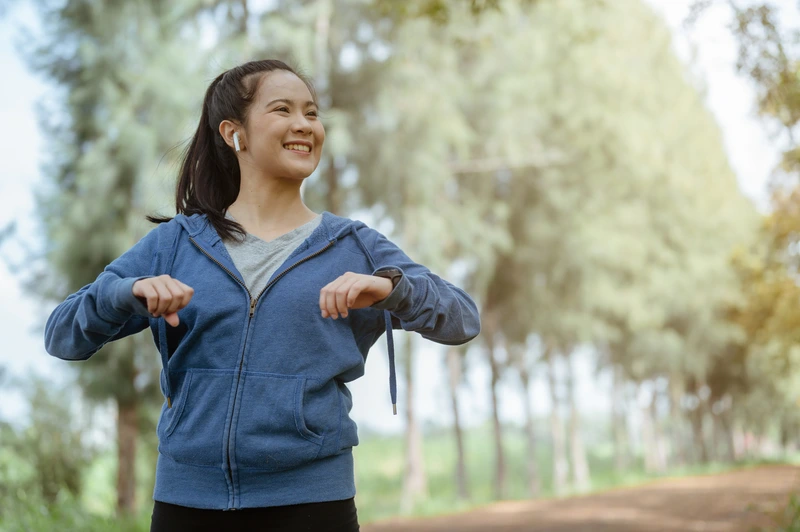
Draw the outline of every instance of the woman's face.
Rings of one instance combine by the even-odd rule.
[[[326,132],[318,117],[318,109],[308,88],[303,81],[291,72],[279,70],[265,74],[260,84],[254,101],[248,112],[248,122],[246,128],[246,150],[239,164],[253,164],[260,171],[272,177],[295,179],[304,179],[312,173],[319,163]]]

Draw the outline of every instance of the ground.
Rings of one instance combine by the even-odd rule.
[[[763,466],[732,472],[712,475],[659,480],[645,485],[578,497],[532,501],[503,502],[461,514],[422,519],[397,519],[361,526],[362,532],[396,532],[403,531],[426,532],[623,532],[646,531],[650,532],[683,531],[747,532],[774,525],[773,516],[784,508],[792,492],[800,491],[800,468],[791,466]]]

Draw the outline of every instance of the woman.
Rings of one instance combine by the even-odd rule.
[[[480,332],[478,309],[467,294],[413,261],[384,236],[360,222],[308,209],[301,200],[300,185],[319,164],[325,134],[311,85],[281,61],[267,60],[246,63],[217,76],[206,92],[200,123],[185,156],[177,186],[175,218],[150,219],[160,224],[104,270],[93,283],[72,294],[52,312],[45,329],[47,352],[66,360],[86,360],[105,343],[150,328],[162,358],[161,385],[165,398],[158,426],[159,446],[151,530],[276,530],[357,531],[352,449],[358,442],[356,425],[348,415],[353,403],[346,383],[362,376],[368,351],[385,330],[389,346],[391,399],[397,403],[391,328],[415,331],[433,341],[450,345],[468,342]]]

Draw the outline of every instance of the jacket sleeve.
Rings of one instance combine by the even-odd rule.
[[[133,295],[132,286],[138,280],[152,276],[150,271],[157,248],[159,227],[155,228],[130,249],[106,267],[95,281],[69,296],[53,310],[45,325],[45,346],[48,353],[55,357],[67,360],[86,360],[106,343],[138,332],[148,327],[150,315],[146,306]]]
[[[466,292],[431,272],[428,268],[413,261],[401,249],[380,233],[365,226],[360,232],[375,264],[374,272],[391,268],[399,269],[403,275],[390,295],[385,299],[372,305],[374,309],[388,310],[394,318],[393,322],[399,321],[400,329],[417,332],[425,338],[441,344],[450,345],[459,345],[474,339],[480,333],[480,317],[476,304]]]

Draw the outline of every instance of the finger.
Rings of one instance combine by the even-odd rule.
[[[327,310],[329,315],[334,319],[338,319],[338,312],[336,306],[336,288],[341,281],[337,281],[335,285],[329,288],[326,293],[326,297],[325,306]]]
[[[340,276],[322,288],[320,292],[320,308],[323,317],[329,317],[335,315],[335,305],[330,305],[330,299],[331,295],[343,281],[343,276]]]
[[[323,287],[320,291],[319,305],[322,317],[326,319],[330,315],[327,309],[327,293],[332,284],[333,284],[337,281],[334,281]]]
[[[353,283],[348,292],[347,297],[347,306],[349,310],[353,308],[358,297],[368,288],[370,284],[370,280],[359,279],[357,282]]]
[[[350,297],[350,293],[354,291],[354,286],[359,283],[359,278],[351,278],[339,286],[336,292],[336,298],[337,310],[341,313],[342,317],[347,317],[350,305],[348,302]]]
[[[159,298],[157,307],[156,312],[156,317],[163,315],[166,310],[170,305],[173,298],[171,292],[167,288],[165,283],[162,279],[154,283],[154,287],[158,293],[158,298]]]
[[[337,296],[336,292],[343,283],[347,282],[347,277],[341,276],[325,287],[325,296],[324,307],[329,315],[334,319],[338,319],[339,312],[336,300]]]
[[[164,314],[164,318],[167,323],[173,327],[177,327],[179,324],[179,318],[177,313],[175,312],[175,313]]]
[[[177,311],[185,307],[188,303],[188,300],[192,297],[187,294],[188,287],[174,279],[170,279],[167,283],[167,286],[172,294],[173,300],[171,304],[165,312],[167,314]]]
[[[169,279],[164,281],[164,288],[170,295],[171,300],[162,313],[164,315],[171,314],[177,311],[182,300],[182,288],[180,288],[174,283],[172,279]]]
[[[180,308],[184,308],[188,305],[192,298],[194,294],[194,289],[191,287],[181,282],[176,280],[177,283],[182,287],[183,291],[183,299],[182,304]]]
[[[155,315],[158,303],[158,293],[152,285],[153,284],[148,282],[141,287],[141,292],[147,301],[147,305],[148,311],[151,315]]]
[[[132,292],[134,296],[139,297],[144,297],[143,288],[147,285],[146,280],[141,279],[134,282],[132,286]]]

